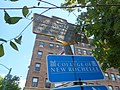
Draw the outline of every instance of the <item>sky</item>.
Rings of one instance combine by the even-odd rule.
[[[36,35],[32,33],[32,24],[30,24],[28,28],[23,32],[22,43],[21,45],[17,45],[19,50],[20,51],[17,51],[10,47],[9,42],[4,44],[4,48],[5,54],[3,57],[0,57],[0,64],[6,65],[5,66],[10,69],[11,67],[12,69],[11,74],[14,76],[19,76],[21,79],[20,87],[24,87],[25,82],[28,70],[28,67],[30,64],[34,44],[35,38]],[[0,38],[4,38],[4,39],[8,40],[17,36],[28,24],[32,20],[24,19],[20,20],[17,24],[13,25],[8,25],[10,24],[5,23],[4,18],[4,10],[0,10]],[[0,0],[0,8],[7,7],[15,7],[32,6],[36,6],[38,5],[38,1],[36,0],[20,0],[17,2],[11,2],[8,0]],[[55,10],[50,10],[43,14],[44,15],[51,17],[52,16],[56,16],[65,19],[69,22],[74,24],[76,20],[76,16],[73,13],[69,13],[66,11],[59,9],[53,9]],[[9,14],[11,16],[22,16],[22,11],[20,10],[6,10]],[[0,66],[0,75],[2,76],[4,76],[10,71],[1,65]],[[64,0],[45,0],[56,5],[60,6],[61,2],[64,2]],[[30,12],[32,12],[32,13],[29,18],[31,18],[34,12],[39,14],[45,10],[43,9],[31,9]],[[40,2],[40,6],[50,6],[50,5]],[[76,15],[79,14],[75,12]]]

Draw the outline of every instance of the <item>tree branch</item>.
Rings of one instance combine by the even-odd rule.
[[[35,6],[31,7],[28,7],[28,9],[36,9],[34,8],[43,9],[61,9],[72,8],[85,7],[92,7],[92,5],[86,6],[88,5],[76,5],[72,6],[58,6],[52,7],[54,6],[50,7],[39,7]],[[96,4],[96,6],[120,6],[120,4]],[[0,10],[19,10],[24,9],[22,7],[20,8],[0,8]],[[53,5],[54,5],[54,4],[53,3]]]
[[[39,7],[35,6],[31,7],[28,7],[28,9],[36,9],[34,8],[43,9],[60,9],[67,8],[71,8],[84,7],[91,7],[89,6],[80,6],[82,5],[76,6],[77,5],[73,6],[67,6],[69,7],[65,6],[61,6],[57,7],[59,6],[55,7],[57,6],[53,7],[54,6],[50,7]],[[22,8],[0,8],[0,10],[20,10],[24,8]]]
[[[120,6],[120,4],[98,4],[95,6]]]

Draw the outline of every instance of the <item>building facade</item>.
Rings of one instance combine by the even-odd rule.
[[[29,68],[27,77],[25,86],[25,90],[50,90],[51,87],[52,89],[55,85],[49,82],[48,83],[47,77],[47,73],[46,60],[46,56],[50,54],[57,54],[62,53],[60,52],[64,50],[64,47],[60,44],[55,42],[55,41],[53,37],[49,37],[41,35],[37,35],[36,37],[35,44],[33,50],[33,54],[31,60],[31,62]],[[89,84],[100,85],[104,85],[108,86],[109,90],[120,90],[120,75],[116,69],[109,69],[104,73],[105,79],[106,80],[98,81],[94,81],[86,82],[82,83],[85,85],[87,84],[91,85]],[[79,43],[75,45],[75,49],[76,55],[91,55],[92,53],[92,48],[90,44]]]
[[[26,80],[26,82],[24,90],[49,90],[55,87],[56,85],[55,83],[51,83],[48,81],[47,74],[46,59],[47,55],[52,54],[60,54],[63,50],[64,52],[64,46],[61,44],[57,42],[56,43],[55,37],[50,36],[38,35],[37,33],[34,45],[33,52],[29,68]],[[106,80],[98,81],[83,82],[83,85],[89,84],[90,86],[91,84],[98,85],[105,85],[107,86],[109,90],[120,90],[120,75],[116,69],[109,69],[104,73],[105,79]],[[92,48],[93,48],[90,44],[80,43],[76,43],[78,44],[74,44],[75,51],[75,55],[92,55]],[[64,86],[75,85],[75,83],[69,83],[71,84],[65,84],[59,86]],[[61,35],[58,37],[62,37],[65,33],[63,35],[60,30],[57,34],[60,33],[61,33]],[[41,29],[41,24],[40,27],[35,27],[32,29]],[[50,30],[55,29],[56,26],[55,26],[50,29],[50,26],[49,29]],[[59,28],[61,28],[61,23],[59,23]],[[42,30],[44,25],[45,26],[43,22],[42,24]],[[66,32],[66,31],[64,28],[63,30]],[[54,30],[54,35],[55,33],[55,31],[57,30]],[[57,25],[55,22],[54,25]],[[45,21],[44,19],[42,22]],[[37,23],[36,26],[38,25]],[[46,22],[48,22],[47,20]],[[46,28],[48,28],[47,26]],[[58,24],[58,21],[57,22]]]

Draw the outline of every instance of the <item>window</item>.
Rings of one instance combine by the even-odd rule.
[[[120,86],[115,86],[115,90],[120,90],[119,87]]]
[[[39,45],[40,47],[44,47],[44,45],[45,43],[41,41],[40,40]]]
[[[45,88],[51,88],[51,84],[48,80],[46,77]]]
[[[37,54],[39,59],[41,59],[43,54],[43,52],[42,51],[38,51],[38,53]]]
[[[118,73],[117,76],[118,80],[120,80],[120,75]]]
[[[37,87],[38,85],[38,79],[40,78],[36,77],[33,77],[32,80],[32,87]]]
[[[36,71],[40,71],[41,64],[39,63],[35,63],[35,69]]]
[[[60,45],[58,44],[56,44],[56,49],[60,49]]]
[[[50,43],[49,46],[50,48],[54,48],[54,44],[52,43]]]
[[[85,47],[85,43],[82,43],[82,47]]]
[[[91,48],[91,46],[92,45],[88,44],[88,47]]]
[[[82,52],[80,48],[78,50],[78,55],[82,55]]]
[[[55,53],[48,52],[48,55],[54,54]]]
[[[93,54],[91,50],[89,53],[91,56]]]
[[[108,86],[108,90],[113,90],[113,87],[112,86]]]
[[[115,75],[113,74],[111,74],[111,78],[114,82],[115,80]]]
[[[87,55],[87,50],[85,50],[83,51],[84,55]]]
[[[104,73],[106,81],[107,80],[109,80],[109,76],[108,73]]]
[[[50,40],[54,40],[54,37],[50,37]]]
[[[37,36],[38,39],[43,38],[41,39],[46,39],[46,36],[44,35],[37,35]]]
[[[62,46],[62,50],[64,50],[64,46]]]

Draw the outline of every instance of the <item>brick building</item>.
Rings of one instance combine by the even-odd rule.
[[[42,35],[36,35],[35,43],[34,45],[33,52],[30,65],[29,68],[26,80],[26,82],[24,90],[49,90],[54,87],[56,86],[54,84],[49,82],[47,79],[47,73],[46,60],[46,56],[50,54],[58,54],[62,51],[64,50],[64,46],[61,44],[56,42],[56,40],[52,37],[50,37]],[[86,85],[84,84],[104,85],[108,86],[109,90],[120,90],[120,75],[116,69],[109,69],[104,73],[105,79],[106,80],[98,81],[85,82],[82,84]],[[89,44],[79,43],[74,45],[75,47],[75,51],[76,55],[91,55],[92,53],[92,46]]]

